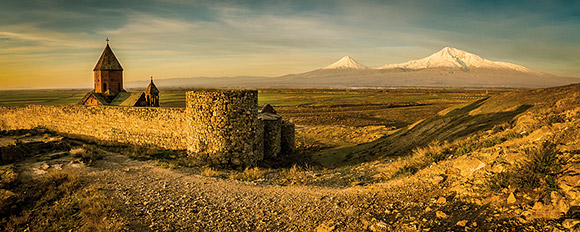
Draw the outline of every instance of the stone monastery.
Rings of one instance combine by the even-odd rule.
[[[203,89],[186,92],[186,108],[171,108],[159,107],[159,91],[152,81],[144,92],[129,93],[123,89],[123,69],[108,44],[94,69],[94,90],[90,92],[76,105],[58,105],[54,106],[30,105],[23,107],[0,107],[0,130],[43,128],[68,136],[95,141],[104,144],[129,144],[148,147],[187,151],[187,157],[199,164],[217,166],[232,166],[245,167],[255,165],[265,160],[275,159],[293,153],[295,148],[295,125],[276,114],[276,110],[269,105],[258,107],[258,90]]]
[[[79,103],[82,105],[98,105],[121,106],[138,106],[159,107],[159,91],[153,82],[152,77],[150,83],[144,92],[127,92],[123,87],[123,69],[110,47],[107,40],[107,44],[93,71],[94,75],[94,89],[83,97]]]

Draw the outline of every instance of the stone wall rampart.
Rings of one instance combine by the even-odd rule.
[[[258,114],[258,90],[197,90],[186,93],[186,108],[128,107],[94,106],[75,105],[53,106],[30,105],[25,107],[0,107],[0,130],[31,129],[38,127],[77,137],[94,139],[103,142],[150,146],[176,150],[188,150],[188,155],[206,164],[232,166],[252,166],[264,159],[274,159],[280,154],[294,150],[294,125],[283,121],[279,116],[271,114]]]
[[[80,106],[76,105],[60,106],[48,106],[31,105],[24,107],[0,107],[0,130],[23,129],[29,129],[40,127],[66,134],[89,137],[107,142],[132,144],[142,146],[155,146],[170,149],[182,150],[187,148],[187,135],[183,132],[186,126],[185,109],[170,108],[119,107],[97,106]]]

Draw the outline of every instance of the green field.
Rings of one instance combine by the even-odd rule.
[[[438,101],[451,101],[484,95],[485,91],[477,90],[472,91],[462,90],[281,90],[269,89],[267,90],[260,90],[259,97],[259,104],[270,104],[276,106],[312,106],[347,105],[380,104],[408,102],[423,103]],[[83,90],[12,90],[0,91],[0,105],[5,107],[24,106],[29,104],[44,105],[69,105],[76,104],[89,90]],[[185,107],[185,94],[186,90],[170,90],[160,92],[160,103],[161,107]]]
[[[0,91],[0,106],[8,107],[23,106],[31,104],[42,105],[69,105],[78,103],[81,98],[89,91],[87,90],[9,90],[5,91]]]

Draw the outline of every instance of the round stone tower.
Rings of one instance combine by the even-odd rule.
[[[257,90],[198,90],[187,92],[186,97],[186,110],[188,121],[188,151],[190,156],[208,164],[234,166],[251,166],[263,159],[263,150],[260,143],[262,135],[258,125]]]

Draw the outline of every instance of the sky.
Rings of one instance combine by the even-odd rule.
[[[125,70],[125,81],[148,80],[151,75],[156,79],[187,77],[272,76],[306,72],[326,66],[347,55],[368,66],[381,66],[425,57],[447,46],[465,50],[491,60],[510,62],[528,67],[534,70],[564,76],[580,77],[580,0],[560,1],[555,0],[535,1],[514,0],[508,1],[431,0],[427,1],[401,0],[282,0],[231,0],[227,1],[211,0],[1,0],[0,8],[0,89],[92,87],[92,71],[109,38],[111,47]]]

